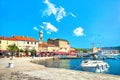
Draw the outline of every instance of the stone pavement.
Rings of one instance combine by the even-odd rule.
[[[49,59],[49,57],[44,57],[42,58],[34,58],[36,59],[28,58],[15,58],[12,60],[11,60],[8,58],[0,58],[0,80],[120,80],[120,76],[111,75],[107,74],[102,74],[94,73],[86,72],[78,71],[63,69],[53,68],[49,68],[42,66],[44,65],[40,65],[32,63],[31,64],[31,60],[38,60],[45,59]],[[8,63],[10,62],[14,62],[14,67],[12,68],[8,68]]]
[[[32,80],[36,80],[38,79],[34,79],[31,77],[30,76],[29,78],[28,74],[26,78],[26,74],[23,74],[19,72],[21,71],[25,71],[38,70],[46,68],[42,65],[35,64],[31,63],[31,60],[35,60],[38,59],[36,60],[45,59],[50,59],[48,57],[38,58],[33,59],[30,57],[26,57],[28,58],[22,57],[24,58],[15,58],[12,60],[9,58],[0,58],[0,80],[23,80],[24,77],[24,80],[26,80],[30,79],[31,80],[31,79],[32,78],[32,79]],[[8,66],[9,62],[13,62],[14,67],[13,68],[9,68]],[[40,79],[37,80],[41,80],[42,79]]]

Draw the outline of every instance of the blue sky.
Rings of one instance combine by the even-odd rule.
[[[80,48],[91,48],[92,46],[91,44],[93,41],[98,48],[101,39],[103,47],[110,46],[120,46],[120,0],[0,0],[0,36],[7,36],[9,37],[13,35],[18,35],[22,36],[22,35],[30,37],[32,37],[38,40],[38,34],[39,30],[43,30],[44,34],[44,41],[45,41],[49,38],[60,38],[65,39],[69,41],[71,46],[73,47]]]

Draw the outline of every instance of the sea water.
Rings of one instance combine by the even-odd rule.
[[[83,71],[82,70],[80,66],[80,65],[83,60],[87,60],[84,58],[81,58],[77,59],[63,59],[51,60],[47,60],[43,62],[43,61],[39,63],[45,65],[47,67],[63,68],[73,70]],[[108,63],[110,67],[108,73],[106,74],[119,75],[120,75],[120,58],[116,58],[118,59],[104,59],[103,61]]]

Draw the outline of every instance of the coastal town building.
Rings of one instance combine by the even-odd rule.
[[[44,42],[38,45],[40,53],[41,52],[56,52],[54,51],[59,49],[58,48],[56,45],[52,44],[48,44],[47,42]]]
[[[63,39],[61,39],[55,38],[57,39],[53,38],[54,39],[50,38],[47,40],[48,44],[53,44],[59,48],[55,51],[66,52],[68,52],[70,48],[70,45],[68,41]]]
[[[0,51],[5,52],[9,51],[8,50],[8,46],[10,45],[14,45],[15,44],[19,49],[26,50],[26,49],[29,50],[35,49],[38,54],[42,52],[63,52],[68,53],[75,52],[75,49],[70,47],[70,45],[68,41],[63,39],[55,38],[50,38],[46,41],[48,42],[44,42],[43,37],[43,31],[41,31],[43,30],[39,31],[39,40],[37,41],[36,39],[28,37],[22,36],[17,36],[7,37],[3,36],[3,38],[1,35],[0,40]]]
[[[69,42],[67,40],[59,39],[48,39],[47,42],[42,42],[42,43],[38,45],[38,48],[40,52],[53,52],[62,53],[60,52],[65,53],[74,53],[75,51],[75,49],[70,47]]]
[[[3,51],[7,51],[9,45],[11,45],[16,44],[14,45],[18,46],[19,49],[24,49],[22,50],[26,49],[30,49],[28,50],[35,49],[37,52],[38,50],[38,44],[37,40],[36,40],[33,38],[31,38],[23,36],[14,36],[12,37],[0,37],[0,50]]]
[[[93,53],[95,53],[101,50],[100,48],[93,47]]]
[[[38,48],[39,52],[67,52],[65,53],[72,52],[70,50],[74,51],[73,50],[73,49],[70,48],[70,45],[68,41],[63,39],[55,38],[49,38],[46,43],[45,41],[44,43],[43,38],[43,31],[40,31],[39,34],[39,43]]]
[[[101,50],[102,50],[102,44],[100,42],[100,48],[95,47],[94,43],[92,43],[93,54],[94,53],[95,53]]]

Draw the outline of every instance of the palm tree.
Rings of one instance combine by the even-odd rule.
[[[14,43],[13,45],[9,45],[8,48],[8,49],[11,54],[13,60],[13,56],[15,56],[15,52],[18,52],[19,50],[18,45],[17,47]]]

